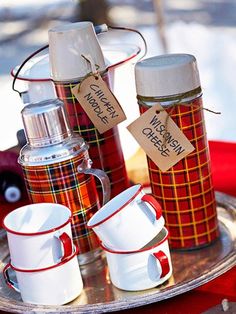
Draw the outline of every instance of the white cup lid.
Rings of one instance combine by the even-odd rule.
[[[98,67],[99,72],[106,70],[105,60],[92,23],[90,22],[79,22],[59,26],[49,30],[49,56],[51,67],[51,75],[54,81],[67,81],[86,76],[91,70],[91,65],[81,56],[83,55],[91,57],[93,61]]]
[[[137,63],[135,67],[135,74],[136,86],[137,94],[141,96],[148,97],[162,97],[184,93],[195,89],[200,86],[200,81],[199,74],[195,57],[191,55],[187,54],[166,54],[145,59]]]

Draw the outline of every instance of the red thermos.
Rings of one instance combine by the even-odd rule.
[[[108,177],[102,170],[91,168],[91,161],[89,157],[87,144],[78,134],[74,134],[70,129],[62,100],[56,99],[54,100],[47,100],[40,102],[27,105],[22,111],[22,115],[27,143],[20,151],[19,162],[22,168],[24,174],[24,178],[29,196],[33,203],[47,202],[48,203],[58,203],[67,206],[72,211],[72,228],[73,240],[79,248],[79,260],[80,264],[85,264],[91,262],[97,258],[101,253],[99,241],[95,234],[87,228],[87,222],[100,207],[94,176],[99,179],[103,188],[103,203],[108,202],[110,195],[110,185]]]
[[[219,234],[217,218],[215,197],[212,182],[210,159],[203,112],[202,97],[202,93],[197,64],[195,57],[191,55],[183,54],[168,54],[151,58],[138,62],[135,68],[137,95],[141,113],[142,113],[157,103],[161,104],[194,147],[196,149],[177,163],[167,171],[162,172],[150,158],[148,158],[148,165],[152,192],[155,198],[161,203],[167,227],[170,233],[170,243],[172,248],[184,249],[197,248],[209,244],[217,238]],[[168,137],[167,128],[162,136],[161,140]],[[166,146],[170,145],[167,139]],[[163,129],[167,126],[163,124]]]
[[[84,57],[88,56],[93,60],[96,67],[103,79],[109,85],[108,75],[103,54],[94,30],[93,24],[89,22],[79,22],[67,25],[63,25],[49,30],[49,54],[52,78],[54,82],[57,95],[64,102],[71,128],[77,133],[84,138],[90,147],[90,155],[95,167],[104,170],[110,179],[111,185],[111,198],[118,194],[129,186],[124,159],[117,126],[104,133],[100,134],[75,97],[72,92],[72,88],[80,82],[92,71],[91,66]],[[101,186],[97,185],[100,192]]]

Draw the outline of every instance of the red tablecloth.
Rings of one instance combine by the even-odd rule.
[[[236,143],[225,142],[213,141],[209,141],[209,145],[211,158],[212,169],[213,181],[214,186],[216,191],[220,191],[231,195],[236,196]]]

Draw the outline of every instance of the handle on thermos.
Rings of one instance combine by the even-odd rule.
[[[160,278],[163,278],[164,277],[169,273],[170,269],[169,261],[167,255],[162,251],[157,252],[153,253],[153,255],[159,262],[161,266],[162,272],[160,276]]]
[[[10,270],[8,269],[12,269],[12,268],[10,263],[6,264],[6,265],[3,270],[3,275],[6,283],[9,287],[13,289],[17,292],[20,293],[19,287],[17,282],[15,282],[11,279],[8,271]]]
[[[91,168],[92,161],[90,160],[92,159],[84,159],[84,161],[79,165],[77,169],[79,173],[90,174],[96,177],[100,180],[102,188],[103,194],[103,199],[102,206],[106,204],[110,199],[111,189],[110,185],[110,181],[108,177],[105,172],[99,169],[97,169]]]

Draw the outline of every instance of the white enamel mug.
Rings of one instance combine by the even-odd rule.
[[[8,242],[12,265],[21,269],[39,269],[51,266],[57,264],[71,256],[73,252],[73,247],[71,227],[71,213],[70,209],[63,205],[52,203],[40,203],[36,204],[32,204],[21,207],[13,211],[6,216],[3,221],[3,226],[7,233]]]
[[[92,229],[97,235],[106,247],[112,248],[116,250],[124,250],[126,251],[140,249],[157,235],[164,226],[164,219],[162,216],[162,211],[158,202],[150,195],[145,194],[141,185],[137,184],[127,189],[112,199],[96,212],[88,222],[87,226]]]
[[[78,251],[77,247],[73,254],[68,259],[63,261],[56,265],[39,270],[24,270],[16,268],[10,262],[5,266],[3,270],[4,279],[9,287],[20,293],[23,301],[29,303],[45,305],[60,305],[65,304],[73,300],[78,296],[79,296],[83,288],[83,284],[77,257]],[[10,269],[16,272],[17,282],[14,282],[10,277]]]
[[[127,252],[125,251],[115,251],[108,248],[102,244],[102,247],[105,251],[109,269],[110,277],[113,285],[122,290],[137,291],[155,287],[163,283],[168,279],[169,279],[172,273],[172,269],[171,260],[168,243],[168,232],[166,228],[163,228],[159,234],[147,245],[143,248],[139,250]]]

